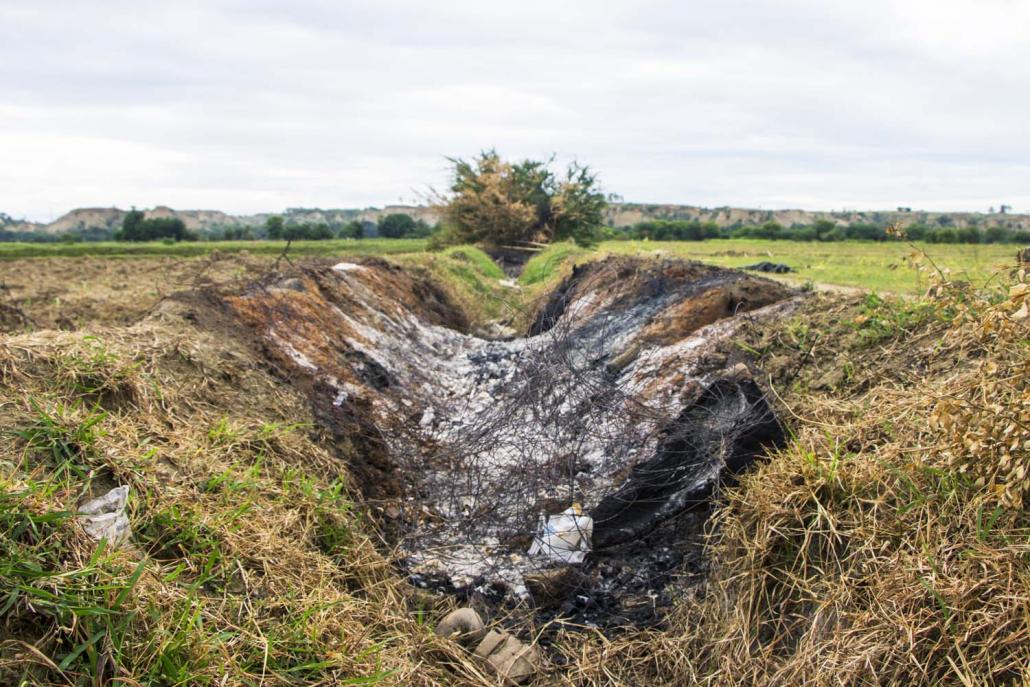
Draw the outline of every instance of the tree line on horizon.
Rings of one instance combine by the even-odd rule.
[[[178,218],[152,218],[134,226],[126,236],[124,229],[86,228],[57,235],[0,230],[0,242],[31,242],[35,243],[121,241],[139,242],[144,241],[212,241],[309,240],[388,238],[428,238],[438,245],[453,245],[439,242],[440,225],[430,225],[402,212],[384,216],[379,222],[353,220],[337,227],[327,223],[292,223],[279,225],[275,218],[271,226],[225,226],[204,233],[190,232]],[[586,245],[606,240],[698,241],[714,239],[762,239],[792,241],[836,242],[849,240],[866,241],[890,241],[898,239],[889,233],[887,224],[867,223],[836,224],[827,220],[787,226],[771,221],[759,225],[737,224],[728,226],[697,220],[647,220],[625,227],[597,226],[587,235]],[[990,244],[999,243],[1030,244],[1030,231],[993,226],[988,228],[936,226],[917,223],[903,227],[908,240],[947,244]]]
[[[837,224],[829,220],[819,220],[810,224],[796,224],[786,227],[774,221],[768,221],[758,225],[738,224],[721,226],[713,222],[702,222],[698,220],[649,220],[627,227],[609,230],[609,237],[613,239],[668,241],[702,241],[708,239],[756,239],[831,242],[851,240],[866,241],[884,241],[899,240],[899,235],[890,231],[891,226],[887,223],[858,222],[846,224]],[[905,239],[932,243],[963,244],[1030,243],[1030,231],[994,226],[984,228],[973,226],[960,227],[945,225],[932,226],[920,222],[904,226]]]

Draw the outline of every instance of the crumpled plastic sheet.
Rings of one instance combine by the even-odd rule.
[[[97,542],[105,538],[110,545],[119,545],[128,540],[131,535],[131,528],[126,511],[129,489],[128,485],[123,485],[114,488],[103,495],[88,501],[79,507],[79,521],[88,535]]]

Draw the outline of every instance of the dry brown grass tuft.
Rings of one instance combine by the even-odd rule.
[[[192,327],[170,310],[131,329],[98,330],[94,336],[64,332],[44,332],[7,338],[0,347],[0,405],[6,430],[0,438],[0,519],[5,530],[0,543],[0,684],[94,684],[116,679],[116,684],[358,684],[449,685],[453,673],[441,658],[461,665],[461,652],[432,636],[429,616],[394,570],[354,508],[344,464],[321,443],[304,398],[266,373],[263,363],[240,344]],[[72,516],[81,499],[124,482],[131,486],[132,545],[117,551],[101,549],[85,538]]]
[[[942,451],[952,468],[972,478],[977,486],[990,488],[1007,508],[1023,509],[1030,492],[1030,357],[1027,350],[1027,334],[1030,327],[1030,288],[1025,270],[1020,269],[1017,273],[1004,299],[996,303],[970,303],[965,299],[956,302],[959,322],[952,335],[965,342],[980,360],[976,371],[955,379],[945,394],[940,394],[930,419],[933,427],[941,432],[947,444]]]

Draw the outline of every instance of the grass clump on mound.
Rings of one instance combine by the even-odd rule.
[[[433,638],[408,592],[354,509],[344,457],[333,452],[312,422],[307,401],[264,370],[264,364],[237,341],[189,326],[190,310],[171,302],[162,314],[130,329],[99,330],[98,337],[68,332],[39,332],[0,340],[0,564],[0,684],[81,685],[320,685],[329,684],[440,685],[452,674],[436,662],[426,668],[422,654],[432,650],[445,661],[452,649]],[[129,516],[133,534],[121,548],[88,539],[75,515],[80,503],[121,483],[130,487]]]
[[[511,322],[524,310],[521,293],[501,283],[505,278],[504,272],[482,249],[471,245],[461,245],[436,252],[392,257],[392,261],[414,269],[444,289],[476,328],[493,321]]]
[[[467,263],[484,276],[494,279],[505,279],[505,274],[498,264],[484,251],[474,246],[467,245],[447,248],[440,253],[460,263]]]
[[[534,256],[528,261],[519,277],[519,283],[528,286],[553,281],[563,276],[563,269],[575,259],[590,254],[589,250],[578,245],[571,241],[551,243],[542,251]]]
[[[825,378],[824,369],[839,364],[842,347],[853,360],[852,372],[826,393],[788,396],[797,436],[791,447],[742,480],[715,519],[713,552],[719,564],[710,597],[700,608],[712,640],[708,668],[725,682],[797,684],[817,679],[840,684],[1024,684],[1030,673],[1030,521],[1023,506],[1030,487],[1026,474],[1030,455],[1030,389],[1026,274],[1018,271],[1003,292],[972,293],[958,285],[940,282],[930,303],[862,298],[845,319],[821,328],[828,340],[810,346],[815,378]]]

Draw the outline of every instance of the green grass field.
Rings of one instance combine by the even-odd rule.
[[[897,293],[922,293],[928,284],[927,275],[912,268],[907,260],[913,251],[909,245],[899,242],[801,242],[754,239],[723,239],[696,242],[607,241],[590,251],[568,243],[555,244],[533,259],[519,280],[526,286],[547,281],[567,261],[585,259],[589,254],[660,255],[692,259],[728,267],[740,267],[760,261],[781,262],[793,268],[795,273],[773,276],[795,284],[808,282]],[[286,245],[281,241],[223,241],[166,244],[158,242],[136,244],[111,242],[64,244],[0,243],[0,260],[22,258],[87,256],[121,258],[162,256],[185,257],[205,255],[217,250],[226,253],[246,251],[255,255],[278,255]],[[941,267],[950,271],[950,276],[981,286],[996,278],[1000,272],[1012,266],[1016,247],[1005,244],[921,244],[921,248]],[[290,255],[378,255],[423,253],[427,241],[420,239],[363,239],[359,240],[300,241],[291,244]]]
[[[246,251],[258,255],[278,255],[285,246],[285,241],[212,241],[208,242],[183,242],[167,244],[160,242],[127,243],[121,242],[47,243],[0,243],[0,260],[8,259],[44,257],[76,257],[85,256],[108,257],[159,256],[185,257],[205,255],[217,250],[226,253]],[[331,255],[343,253],[373,255],[420,252],[425,249],[426,239],[393,239],[377,238],[360,240],[344,239],[320,241],[294,241],[290,247],[290,255]]]
[[[899,242],[800,242],[751,239],[726,239],[695,242],[612,241],[601,244],[597,250],[618,254],[660,254],[697,260],[727,267],[740,267],[762,261],[782,263],[791,267],[797,272],[781,277],[792,283],[810,282],[896,293],[922,293],[928,285],[927,275],[912,268],[907,260],[913,251],[909,245]],[[939,266],[950,271],[949,278],[968,281],[975,286],[983,286],[1014,265],[1016,246],[1004,244],[919,244],[920,248]]]

